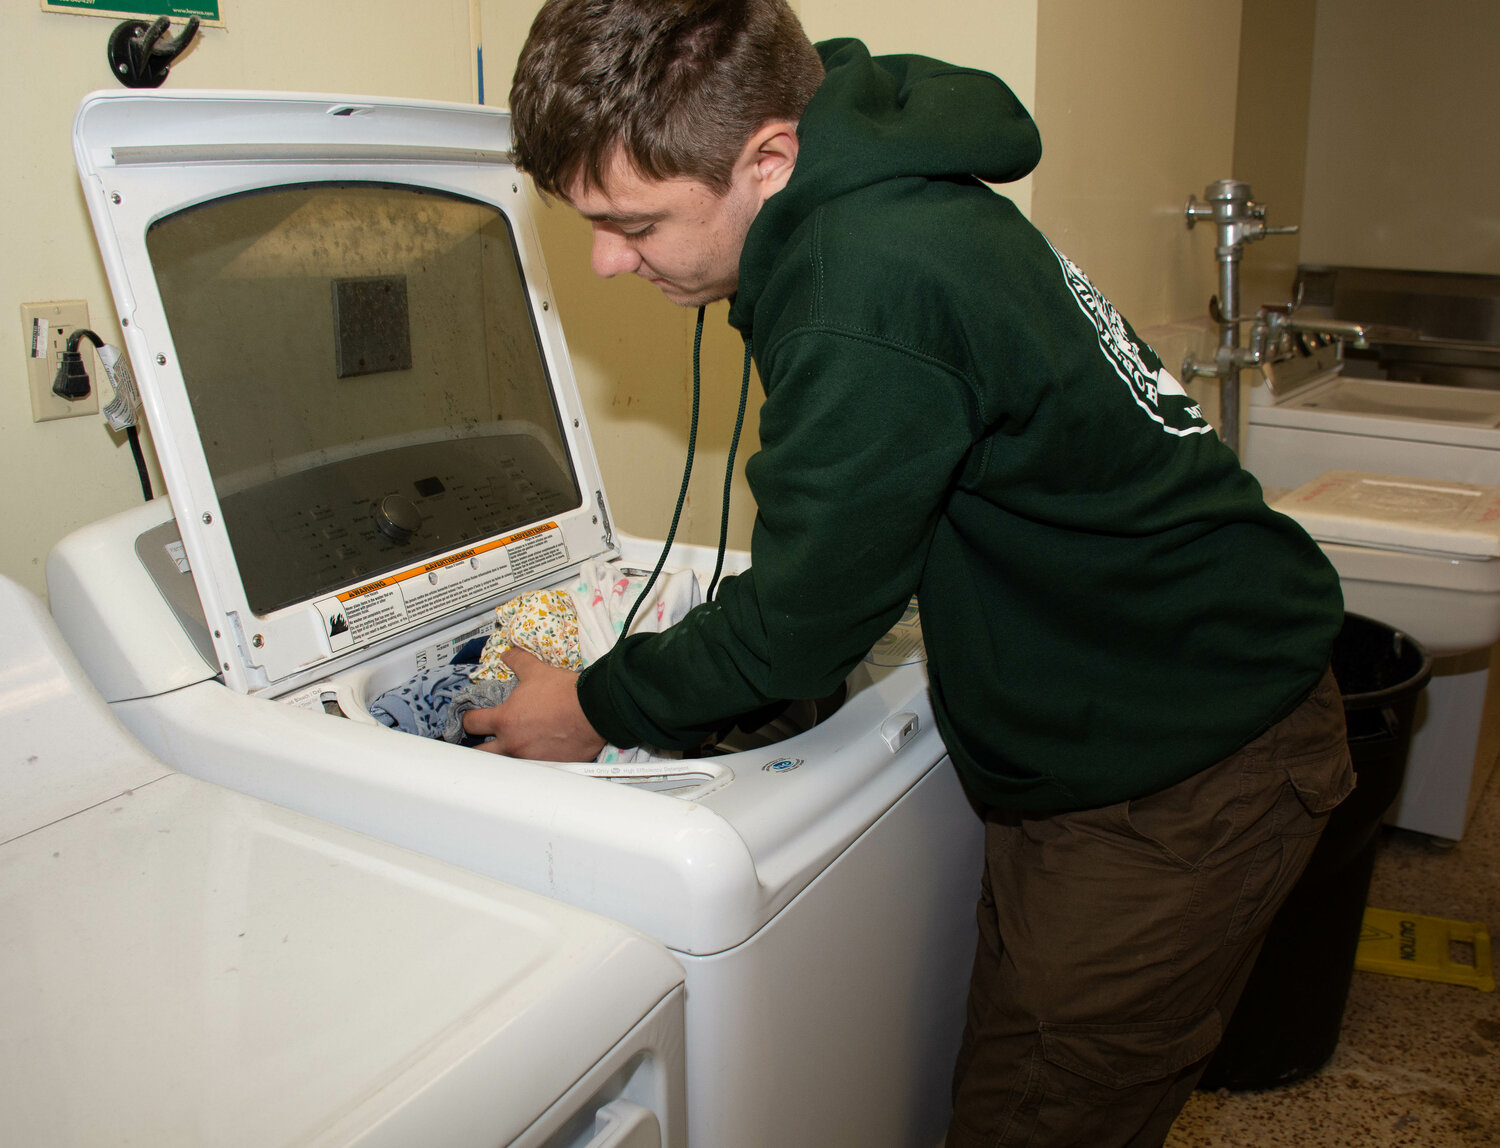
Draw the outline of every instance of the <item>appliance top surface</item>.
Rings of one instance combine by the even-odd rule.
[[[665,950],[613,922],[173,771],[155,758],[120,724],[84,676],[39,600],[0,578],[0,732],[9,748],[0,765],[0,910],[8,924],[0,950],[0,1008],[5,1014],[8,1061],[6,1124],[12,1142],[299,1144],[335,1124],[344,1127],[339,1143],[403,1103],[485,1115],[488,1143],[509,1142],[683,977]]]
[[[12,941],[0,953],[7,1040],[27,1050],[8,1070],[7,1126],[14,1143],[188,1143],[243,1145],[303,1143],[333,1121],[367,1125],[451,1075],[470,1079],[434,1119],[441,1125],[456,1107],[481,1109],[491,1131],[486,1143],[510,1142],[681,979],[681,970],[662,948],[610,921],[187,776],[172,774],[1,846],[0,899]],[[436,1127],[423,1131],[421,1143],[445,1142]],[[468,1068],[487,1061],[484,1080]]]
[[[356,649],[398,638],[464,607],[611,548],[601,486],[555,313],[543,298],[545,275],[520,180],[508,162],[508,118],[486,108],[328,97],[189,93],[89,97],[80,112],[74,140],[90,206],[186,547],[228,678],[237,688],[262,689]]]

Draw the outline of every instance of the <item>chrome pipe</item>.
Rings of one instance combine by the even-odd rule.
[[[1217,231],[1218,292],[1209,309],[1219,328],[1218,347],[1212,364],[1202,363],[1189,354],[1183,361],[1183,384],[1195,377],[1212,377],[1220,380],[1220,438],[1238,454],[1240,447],[1239,389],[1240,371],[1261,361],[1265,352],[1259,347],[1245,348],[1240,346],[1240,265],[1244,244],[1274,234],[1296,234],[1297,226],[1270,228],[1264,222],[1265,208],[1253,201],[1250,185],[1243,181],[1229,179],[1216,181],[1204,190],[1205,203],[1190,195],[1185,211],[1186,226],[1191,229],[1201,220],[1213,223]]]

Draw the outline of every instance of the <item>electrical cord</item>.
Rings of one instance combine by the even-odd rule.
[[[85,337],[100,351],[105,370],[115,384],[118,399],[123,383],[136,403],[133,378],[122,358],[112,370],[118,348],[108,347],[92,329],[75,328],[67,338],[52,388],[54,393],[69,400],[85,399],[91,392],[91,383],[78,346]],[[132,421],[124,426],[139,478],[144,500],[150,502],[154,495],[132,409],[130,416]],[[111,417],[111,425],[117,430],[120,424]]]
[[[153,499],[153,491],[148,469],[140,442],[137,427],[133,424],[126,427],[126,433],[136,467],[142,491],[144,501],[149,502]]]

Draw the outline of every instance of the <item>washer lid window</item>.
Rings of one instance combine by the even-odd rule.
[[[506,114],[476,107],[228,93],[100,93],[84,101],[74,135],[80,170],[178,523],[226,682],[240,690],[282,693],[364,651],[389,647],[613,547],[602,490],[554,309],[545,304],[545,275],[518,175],[508,163],[509,127]]]

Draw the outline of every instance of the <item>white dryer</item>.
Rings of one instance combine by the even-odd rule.
[[[145,751],[110,711],[70,654],[39,600],[0,578],[0,1026],[0,1126],[9,1145],[345,1146],[684,1146],[681,969],[661,946],[631,929],[429,858],[175,772]]]
[[[1496,628],[1490,603],[1500,586],[1499,566],[1469,554],[1443,551],[1440,530],[1434,542],[1422,547],[1383,546],[1372,540],[1356,547],[1330,538],[1318,538],[1342,576],[1347,608],[1403,629],[1435,655],[1433,677],[1420,698],[1405,785],[1387,819],[1395,825],[1451,841],[1460,840],[1495,763],[1478,757]],[[1268,366],[1269,381],[1252,388],[1242,461],[1273,500],[1330,472],[1360,472],[1490,487],[1500,486],[1500,391],[1349,377],[1329,347],[1308,358]]]
[[[689,1137],[714,1147],[931,1145],[941,1142],[974,942],[982,832],[931,719],[916,607],[828,702],[735,737],[715,754],[608,779],[413,737],[358,719],[370,695],[442,660],[489,623],[493,606],[527,589],[566,585],[586,561],[650,568],[657,548],[616,534],[501,111],[477,107],[327,97],[180,92],[99,94],[84,101],[74,131],[80,174],[171,496],[78,532],[59,545],[47,563],[53,615],[122,721],[172,766],[620,920],[663,942],[685,967]],[[673,564],[707,568],[714,556],[679,546]]]

